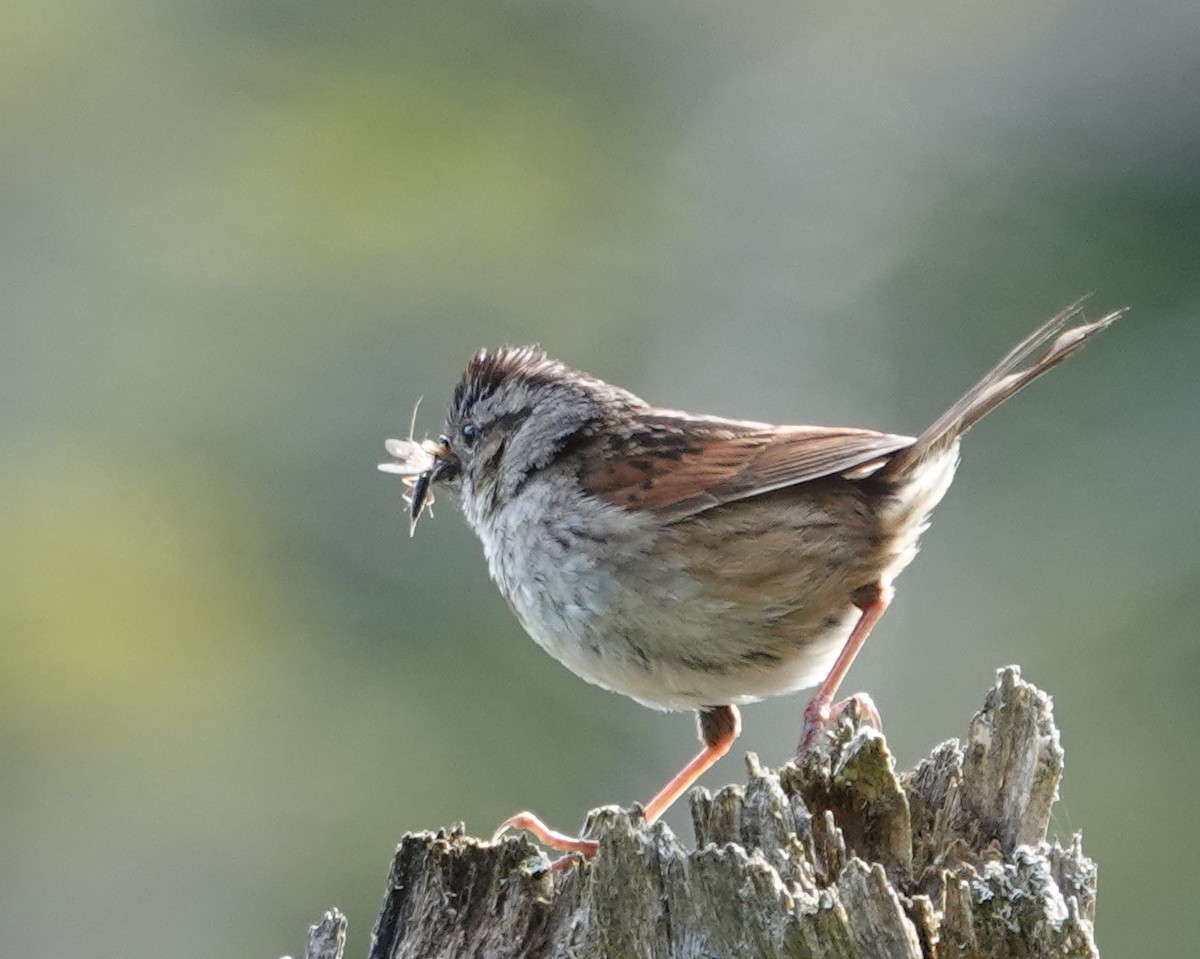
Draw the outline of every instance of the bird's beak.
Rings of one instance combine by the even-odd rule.
[[[430,471],[430,482],[434,483],[441,482],[448,482],[457,479],[460,469],[460,464],[458,459],[451,450],[448,438],[441,435],[438,440],[438,447],[434,454],[434,463]]]

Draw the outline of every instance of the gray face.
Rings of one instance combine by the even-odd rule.
[[[517,496],[530,477],[553,462],[565,445],[599,419],[606,393],[624,393],[546,357],[539,349],[524,347],[481,351],[472,359],[456,391],[447,414],[444,439],[457,466],[456,477],[447,466],[444,479],[456,479],[461,485],[463,509],[470,523],[476,525],[494,512],[497,502],[506,502]]]

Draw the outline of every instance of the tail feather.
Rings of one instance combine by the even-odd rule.
[[[900,451],[892,457],[884,471],[885,475],[898,476],[910,470],[915,464],[947,449],[983,417],[1044,373],[1060,364],[1125,313],[1127,308],[1115,310],[1096,321],[1062,330],[1068,323],[1081,315],[1084,300],[1080,300],[1053,317],[1018,344],[993,368],[920,435],[913,445]],[[1016,369],[1046,343],[1052,341],[1050,347],[1026,368]]]

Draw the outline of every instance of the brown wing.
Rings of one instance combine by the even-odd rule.
[[[773,427],[765,424],[696,417],[658,411],[642,415],[642,429],[622,448],[612,447],[590,461],[604,463],[584,470],[579,479],[586,490],[617,506],[655,511],[665,522],[681,519],[717,505],[831,475],[848,473],[912,444],[914,438],[858,429],[799,426]]]

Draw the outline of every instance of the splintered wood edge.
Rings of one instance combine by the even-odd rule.
[[[309,928],[309,940],[305,959],[343,959],[343,955],[348,924],[347,919],[336,907],[325,913],[321,920]]]
[[[562,954],[563,935],[570,935],[569,954],[581,957],[668,954],[681,934],[719,954],[828,957],[1017,956],[1087,959],[1097,956],[1091,926],[1095,910],[1095,865],[1083,855],[1078,836],[1066,849],[1043,842],[1062,773],[1063,756],[1049,696],[1022,679],[1016,666],[1001,669],[963,743],[943,742],[912,771],[898,775],[881,733],[848,716],[828,735],[821,754],[774,772],[748,756],[749,783],[691,795],[697,849],[688,851],[662,822],[647,828],[639,807],[594,809],[587,830],[601,842],[596,859],[552,874],[545,854],[522,835],[489,842],[467,836],[461,824],[449,830],[405,834],[396,852],[372,942],[371,959],[436,958],[496,954],[530,958]],[[308,959],[342,959],[346,921],[336,910],[311,930]],[[1030,942],[1013,946],[1014,928]]]

